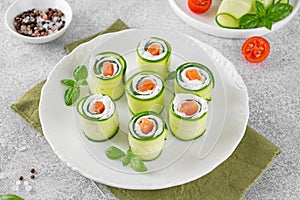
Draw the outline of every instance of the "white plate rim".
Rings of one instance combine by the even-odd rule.
[[[243,119],[240,123],[240,134],[235,143],[230,150],[226,151],[226,156],[223,157],[218,164],[212,166],[210,170],[205,173],[206,174],[212,170],[220,164],[230,156],[242,138],[244,134],[246,127],[249,113],[248,96],[247,90],[240,76],[235,69],[233,65],[216,50],[213,48],[193,38],[196,41],[205,48],[212,53],[211,58],[221,62],[229,72],[231,77],[234,79],[232,87],[237,87],[241,90],[242,94],[242,102],[245,109],[243,115]],[[147,189],[145,190],[154,189],[160,189],[174,186],[189,182],[200,177],[197,177],[186,179],[181,180],[175,183],[166,183],[163,185],[158,186],[156,185],[150,185],[138,187],[129,185],[124,185],[116,183],[112,183],[100,177],[95,177],[90,175],[90,172],[86,170],[80,166],[67,156],[65,152],[61,152],[53,142],[50,137],[49,133],[45,132],[45,136],[54,152],[58,155],[58,157],[74,170],[80,173],[84,176],[98,182],[108,185],[121,188],[130,189]],[[101,36],[98,37],[89,42],[79,46],[70,54],[64,57],[54,68],[49,75],[50,78],[56,68],[60,65],[66,60],[72,58],[72,56],[76,56],[82,49],[91,47],[93,42],[98,42],[102,40],[108,39],[116,34],[121,34],[126,31],[134,31],[134,29],[130,29],[116,33],[112,33]],[[43,129],[45,124],[44,118],[43,105],[43,98],[47,91],[47,81],[42,90],[40,105],[39,110],[41,122]]]

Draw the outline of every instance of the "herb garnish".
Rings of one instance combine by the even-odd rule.
[[[130,167],[137,172],[143,172],[147,171],[147,168],[141,158],[133,154],[131,150],[129,149],[127,150],[127,154],[126,154],[120,149],[114,146],[112,146],[105,150],[105,152],[106,156],[110,159],[115,160],[122,158],[122,162],[123,166],[128,166],[130,163]]]
[[[88,85],[86,79],[88,75],[88,73],[87,69],[84,65],[80,65],[74,70],[73,75],[74,80],[70,79],[66,79],[62,80],[61,81],[62,84],[68,87],[68,88],[65,92],[64,96],[65,104],[68,106],[70,106],[79,98],[80,94],[80,86]]]
[[[0,194],[0,200],[24,200],[24,199],[16,195],[12,194]]]
[[[256,28],[262,25],[263,26],[270,30],[272,29],[273,22],[277,22],[283,19],[289,15],[292,11],[293,10],[293,6],[287,3],[281,3],[279,2],[270,6],[267,10],[264,5],[264,4],[259,1],[256,1],[256,14],[246,14],[242,16],[239,22],[239,28],[243,29],[247,29]]]

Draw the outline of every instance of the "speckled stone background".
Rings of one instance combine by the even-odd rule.
[[[0,2],[0,92],[0,193],[16,193],[27,199],[114,199],[113,195],[101,187],[97,187],[93,182],[67,167],[54,153],[45,139],[34,129],[9,108],[8,106],[34,85],[44,79],[55,65],[67,53],[63,50],[63,45],[100,31],[117,19],[121,19],[131,27],[155,27],[175,30],[193,36],[217,49],[234,64],[241,75],[248,89],[250,100],[250,113],[249,124],[255,129],[281,148],[283,153],[270,165],[268,169],[246,193],[243,199],[300,199],[300,105],[300,50],[300,17],[299,13],[286,25],[281,29],[264,37],[271,43],[271,52],[267,60],[260,64],[251,64],[246,62],[241,55],[241,47],[244,41],[243,39],[227,39],[219,38],[200,32],[186,24],[174,14],[167,0],[116,0],[112,1],[88,0],[81,1],[69,0],[74,14],[73,22],[67,31],[65,35],[53,42],[39,45],[24,43],[13,36],[6,28],[4,22],[4,12],[14,0],[5,0]],[[26,192],[23,185],[16,191],[15,184],[21,174],[25,177],[33,188],[31,192]],[[37,170],[37,178],[33,181],[29,179],[31,166]],[[25,151],[19,152],[17,148],[27,146]]]

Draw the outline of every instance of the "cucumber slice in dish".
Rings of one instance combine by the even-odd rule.
[[[192,140],[197,138],[203,135],[206,129],[207,121],[207,117],[208,105],[206,100],[196,95],[192,94],[177,93],[173,99],[169,108],[169,126],[170,130],[174,136],[181,140]]]
[[[126,85],[126,93],[128,104],[130,111],[134,114],[144,111],[153,111],[159,113],[163,110],[164,104],[164,89],[165,89],[163,80],[161,79],[159,75],[153,72],[147,71],[143,71],[133,75],[127,82]]]
[[[163,79],[166,79],[168,75],[170,70],[171,54],[171,48],[170,44],[166,41],[160,38],[154,37],[150,37],[152,38],[145,39],[141,41],[138,45],[136,50],[137,56],[137,62],[141,70],[145,71],[149,71],[150,70],[155,72],[160,75]]]
[[[85,135],[88,139],[92,141],[99,142],[107,140],[111,138],[116,135],[119,129],[118,115],[115,104],[109,96],[100,94],[93,94],[95,95],[86,96],[80,100],[77,106],[77,110],[80,116],[80,121]]]
[[[121,98],[124,93],[125,89],[124,83],[125,83],[126,62],[124,58],[120,55],[114,52],[103,52],[91,57],[90,64],[90,72],[87,80],[92,94],[105,94],[110,96],[114,100]]]
[[[139,157],[144,160],[153,160],[157,158],[161,153],[168,130],[166,125],[162,117],[158,114],[154,112],[144,112],[138,113],[133,116],[129,123],[129,130],[128,139],[130,147],[133,153]]]
[[[217,14],[215,18],[217,24],[222,27],[227,28],[238,28],[239,24],[239,19],[244,15],[250,12],[253,6],[253,0],[223,0],[220,5],[218,9]]]
[[[192,62],[188,62],[181,65],[176,69],[176,78],[174,82],[174,85],[175,93],[192,93],[202,97],[209,101],[211,100],[211,92],[214,87],[214,77],[210,69],[203,65],[199,63]]]

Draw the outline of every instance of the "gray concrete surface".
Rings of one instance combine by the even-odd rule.
[[[41,136],[28,124],[9,108],[10,104],[37,83],[46,78],[48,74],[54,66],[66,53],[63,49],[63,45],[100,31],[110,24],[116,19],[120,18],[131,27],[155,27],[175,30],[193,36],[217,49],[234,64],[241,75],[248,89],[250,100],[250,113],[249,124],[267,138],[282,149],[282,154],[273,162],[262,176],[245,194],[244,199],[300,199],[300,122],[300,88],[300,50],[300,17],[299,13],[286,25],[281,29],[264,37],[271,43],[271,52],[267,60],[260,64],[251,64],[246,62],[241,55],[241,47],[244,41],[243,39],[228,39],[218,38],[198,31],[182,21],[173,11],[166,0],[122,0],[106,1],[89,0],[81,1],[69,0],[74,14],[73,23],[62,37],[50,43],[40,45],[24,43],[13,36],[6,28],[4,24],[4,12],[14,0],[8,0],[0,2],[0,108],[0,193],[16,193],[27,199],[113,199],[114,197],[100,186],[100,191],[93,182],[67,167],[55,154],[51,149],[45,138]],[[32,192],[26,192],[24,186],[15,191],[15,184],[21,174],[25,176],[33,188]],[[28,178],[30,167],[35,167],[37,171],[37,178],[33,181]],[[28,149],[19,153],[18,148],[24,146]]]

